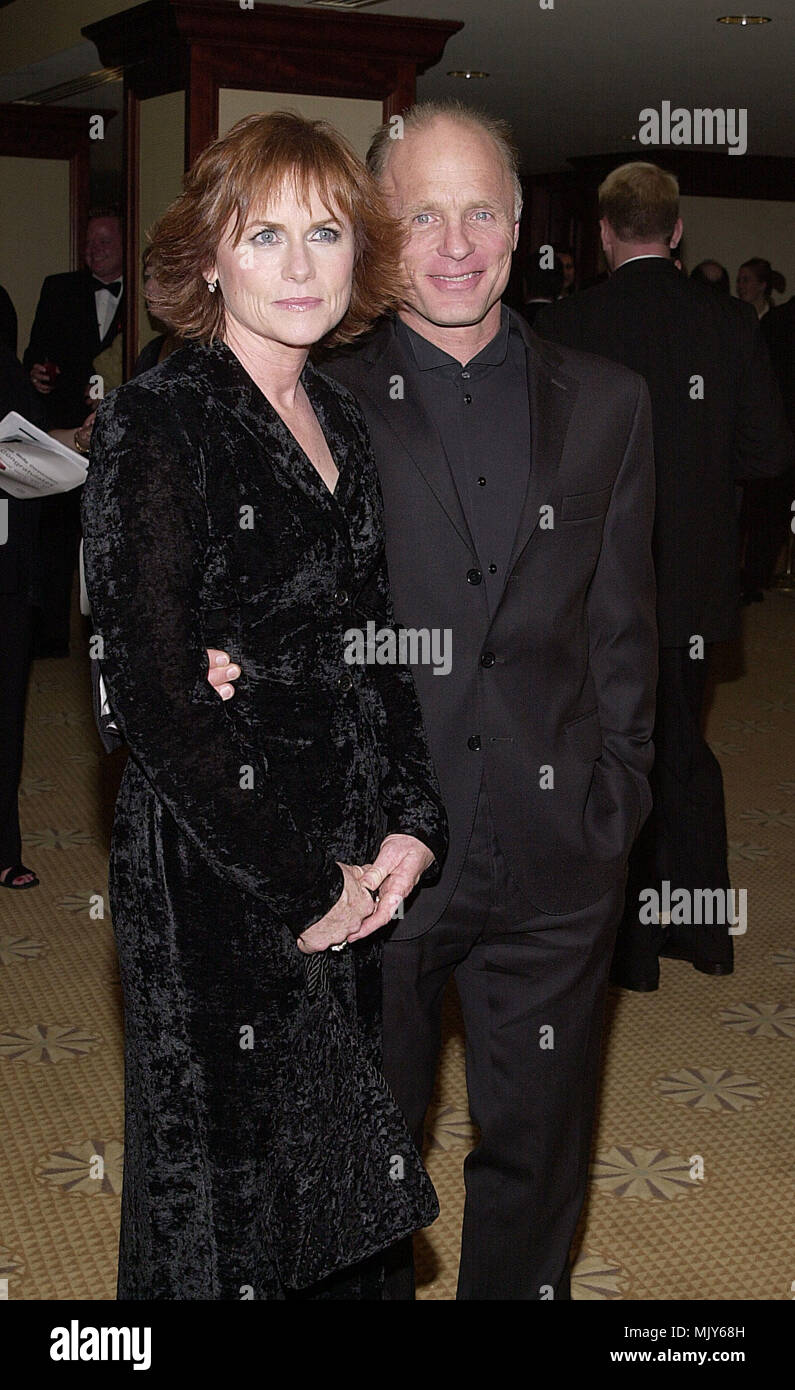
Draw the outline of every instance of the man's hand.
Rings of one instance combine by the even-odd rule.
[[[297,940],[298,947],[305,955],[325,950],[332,946],[343,944],[357,934],[364,920],[374,913],[374,900],[363,884],[364,871],[360,866],[340,864],[344,879],[343,889],[339,899],[323,918],[305,930]]]
[[[207,679],[223,700],[231,699],[235,694],[234,685],[230,683],[237,679],[241,673],[240,667],[235,664],[230,664],[230,657],[224,652],[214,649],[207,649],[209,667]]]
[[[347,940],[354,941],[364,937],[383,926],[391,919],[400,904],[411,892],[417,884],[421,876],[433,861],[434,857],[430,849],[415,837],[401,834],[390,834],[384,839],[374,864],[365,867],[361,882],[364,887],[378,892],[379,900],[376,909],[359,930],[351,933]]]
[[[54,388],[55,383],[49,369],[54,366],[55,374],[60,374],[60,368],[53,364],[37,364],[32,365],[30,372],[30,379],[37,392],[45,395],[51,393]]]

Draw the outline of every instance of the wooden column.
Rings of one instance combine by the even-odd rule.
[[[117,113],[103,108],[80,109],[50,105],[41,106],[22,103],[0,104],[0,155],[69,161],[70,227],[70,258],[72,270],[83,266],[83,248],[89,201],[89,153],[90,147],[89,124],[91,118],[100,114],[107,122]]]

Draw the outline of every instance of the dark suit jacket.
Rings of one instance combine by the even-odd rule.
[[[501,847],[529,903],[555,914],[594,903],[622,876],[630,847],[651,806],[647,775],[651,765],[656,665],[655,604],[651,544],[654,488],[649,397],[640,377],[597,358],[544,344],[513,314],[525,341],[533,447],[524,508],[505,525],[517,527],[507,583],[491,621],[476,554],[441,439],[410,390],[411,369],[390,320],[358,348],[339,354],[322,368],[352,390],[370,428],[384,496],[388,565],[397,621],[407,627],[452,630],[452,671],[437,676],[429,664],[412,667],[450,826],[450,851],[438,886],[423,889],[394,930],[397,937],[415,937],[430,928],[443,912],[461,872],[484,770]],[[500,420],[494,420],[495,447],[499,447]],[[480,663],[485,652],[495,655],[493,664]]]
[[[97,322],[94,292],[90,273],[85,270],[48,276],[44,281],[32,328],[30,341],[23,360],[27,370],[35,363],[54,361],[62,369],[55,388],[47,398],[49,428],[79,426],[90,412],[84,398],[85,389],[92,374],[94,358],[110,344],[121,329],[124,298],[123,293],[110,327],[104,338],[100,340]]]
[[[711,642],[731,638],[739,616],[739,572],[734,481],[776,475],[786,468],[791,441],[784,421],[780,397],[753,308],[685,277],[669,260],[657,257],[625,263],[607,281],[543,309],[536,322],[537,332],[559,343],[595,352],[640,372],[647,381],[652,401],[657,492],[654,546],[661,645],[688,645],[694,633]],[[699,388],[693,377],[703,377],[703,400],[691,397]]]
[[[0,286],[0,340],[16,357],[18,329],[17,315],[12,301],[4,287]]]
[[[774,307],[759,321],[762,334],[767,344],[773,366],[778,379],[790,428],[795,430],[795,296],[784,304]]]

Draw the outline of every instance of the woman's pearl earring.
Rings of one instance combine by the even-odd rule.
[[[207,282],[207,286],[210,293],[215,293],[218,283],[217,277],[216,280]]]

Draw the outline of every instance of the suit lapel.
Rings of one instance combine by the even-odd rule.
[[[98,344],[98,351],[104,351],[114,340],[120,328],[120,321],[124,299],[124,295],[122,293],[107,331],[103,339]],[[98,324],[96,329],[97,339],[99,335]],[[94,317],[96,325],[96,312]]]
[[[91,281],[91,274],[87,271],[83,271],[84,277],[80,301],[84,315],[85,331],[85,341],[89,348],[90,354],[93,358],[98,354],[101,348],[97,318],[95,296]]]
[[[508,569],[510,574],[540,520],[540,507],[551,503],[555,481],[579,387],[575,381],[558,367],[559,356],[554,348],[542,342],[522,326],[527,362],[532,439],[532,458],[526,495],[520,515]]]
[[[407,387],[413,371],[395,334],[394,325],[389,321],[381,327],[361,355],[371,364],[371,371],[361,377],[357,386],[357,394],[366,395],[373,408],[382,416],[423,477],[455,528],[473,552],[475,548],[439,431],[423,409],[418,397]],[[405,395],[400,395],[400,381]]]

